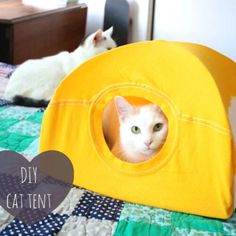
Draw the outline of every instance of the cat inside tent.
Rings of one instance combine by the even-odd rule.
[[[231,128],[228,116],[228,110],[232,103],[232,98],[236,96],[235,76],[236,72],[236,64],[231,60],[211,49],[200,45],[185,43],[158,41],[131,44],[118,48],[90,60],[74,71],[58,88],[44,115],[40,141],[40,152],[54,149],[65,153],[72,162],[75,173],[74,184],[107,196],[127,201],[171,210],[224,219],[229,217],[233,211],[233,181],[235,169],[235,153]],[[130,102],[136,103],[138,98],[159,105],[168,120],[168,135],[160,151],[149,160],[137,163],[131,163],[121,160],[114,155],[108,147],[103,134],[102,123],[103,112],[106,107],[116,96],[128,97]],[[110,125],[115,129],[118,124],[111,121]]]

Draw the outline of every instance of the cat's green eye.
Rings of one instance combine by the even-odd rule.
[[[134,134],[138,134],[141,133],[141,129],[137,126],[132,126],[131,130]]]
[[[163,123],[158,123],[154,126],[153,131],[156,132],[157,132],[161,130],[163,126]]]

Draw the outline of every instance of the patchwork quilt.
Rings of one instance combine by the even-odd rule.
[[[20,236],[27,235],[55,235],[64,236],[90,235],[107,236],[111,235],[118,236],[157,236],[162,235],[181,236],[188,235],[197,236],[201,235],[206,236],[236,236],[236,211],[229,220],[222,220],[203,217],[135,204],[126,202],[100,195],[78,187],[73,187],[65,199],[55,210],[40,221],[32,225],[27,225],[15,218],[7,212],[0,206],[0,235],[16,235]],[[30,160],[38,153],[39,135],[44,109],[15,106],[8,102],[0,99],[0,150],[12,150],[20,153]],[[11,71],[7,65],[0,64],[2,68],[1,76],[5,79]],[[0,78],[0,87],[2,86]]]

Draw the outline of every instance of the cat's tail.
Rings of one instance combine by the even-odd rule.
[[[16,95],[13,99],[13,103],[17,105],[25,106],[30,107],[47,107],[47,106],[49,102],[50,101],[44,100],[39,100],[26,97],[18,95]]]

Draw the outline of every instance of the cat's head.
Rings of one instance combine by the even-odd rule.
[[[105,31],[103,31],[100,29],[99,29],[94,33],[90,35],[86,38],[82,44],[84,47],[89,48],[100,49],[104,51],[109,50],[116,47],[117,46],[116,42],[112,39],[113,27],[111,27]]]
[[[121,146],[126,156],[126,160],[132,162],[137,162],[146,160],[150,158],[159,151],[166,139],[168,131],[168,123],[167,119],[161,110],[158,106],[154,104],[150,104],[141,106],[134,106],[129,103],[125,98],[118,96],[115,99],[115,103],[119,120],[120,126],[120,140]]]

